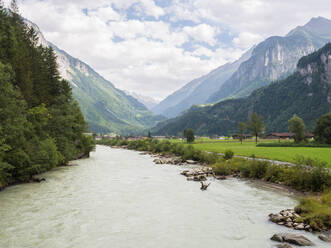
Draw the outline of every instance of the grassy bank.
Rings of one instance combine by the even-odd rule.
[[[196,145],[188,145],[178,142],[171,142],[168,140],[160,141],[151,139],[134,141],[130,141],[118,139],[112,140],[103,140],[98,142],[98,144],[113,146],[123,146],[129,149],[140,151],[148,151],[153,153],[166,154],[170,154],[178,156],[185,160],[191,159],[212,167],[216,175],[237,175],[243,178],[259,179],[264,181],[286,185],[294,189],[305,192],[311,192],[318,193],[331,191],[331,175],[330,170],[317,161],[315,161],[314,166],[293,166],[275,165],[269,162],[256,160],[249,160],[232,157],[232,152],[223,150],[227,156],[217,156],[216,153],[208,153],[198,149]],[[330,193],[325,193],[322,198],[311,198],[303,199],[297,207],[297,209],[302,214],[304,222],[311,225],[316,230],[323,228],[330,228],[329,224],[331,212]]]
[[[202,140],[198,140],[192,144],[193,147],[200,150],[205,151],[220,153],[224,153],[228,149],[232,150],[236,155],[246,156],[250,157],[253,153],[257,158],[262,158],[282,161],[295,163],[298,156],[310,157],[311,158],[316,158],[327,163],[329,168],[331,168],[331,147],[273,147],[272,145],[266,146],[256,146],[255,142],[249,141],[244,141],[242,145],[239,141],[233,140],[224,141],[220,140],[210,140],[204,139]],[[280,143],[274,140],[267,140],[260,143],[264,145],[265,143],[278,145]],[[176,143],[180,143],[183,141],[175,140],[170,141]],[[287,142],[282,141],[281,144],[285,143]]]
[[[313,197],[302,199],[299,204],[294,210],[303,217],[303,221],[311,226],[315,230],[321,229],[325,229],[330,230],[331,228],[331,190],[327,191],[319,197]]]

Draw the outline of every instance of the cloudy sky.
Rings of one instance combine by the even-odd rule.
[[[90,65],[103,76],[119,88],[162,99],[191,80],[202,75],[223,64],[237,59],[242,53],[253,45],[272,35],[284,35],[292,29],[309,21],[312,17],[321,16],[331,19],[331,9],[330,0],[93,0],[18,0],[21,14],[38,25],[47,39],[73,56],[78,58]]]

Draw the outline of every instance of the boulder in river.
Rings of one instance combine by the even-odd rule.
[[[286,243],[282,244],[279,244],[274,247],[281,248],[292,248],[292,246]]]
[[[330,237],[322,234],[318,236],[320,240],[327,242],[331,242],[331,237]]]
[[[285,242],[296,245],[301,246],[312,246],[315,244],[307,238],[305,236],[292,233],[277,233],[279,234],[274,234],[270,239],[279,242]]]
[[[32,178],[33,183],[34,182],[41,183],[42,181],[46,181],[46,179],[44,178]]]

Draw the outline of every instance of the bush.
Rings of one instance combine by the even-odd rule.
[[[281,166],[275,165],[271,165],[273,166],[268,166],[266,171],[265,174],[264,179],[269,182],[276,182],[283,181],[284,177],[284,168]]]
[[[241,177],[244,177],[249,178],[250,174],[250,166],[249,164],[244,162],[245,163],[240,164],[238,168],[239,172],[240,170]]]
[[[216,163],[212,166],[215,174],[218,175],[231,175],[233,172],[233,168],[231,163],[226,163],[229,161],[221,161]]]
[[[265,176],[267,169],[269,163],[265,161],[257,161],[255,160],[250,162],[250,166],[249,168],[250,172],[249,176],[250,178],[261,179]]]
[[[223,157],[224,157],[225,160],[233,159],[232,158],[234,154],[235,153],[231,150],[226,150]]]

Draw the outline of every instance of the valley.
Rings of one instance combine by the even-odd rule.
[[[328,247],[331,240],[331,19],[330,5],[322,0],[312,4],[305,1],[262,1],[258,0],[236,1],[183,0],[173,1],[145,0],[124,1],[112,0],[102,1],[0,0],[0,247],[21,248],[25,247],[76,248],[112,247],[116,248],[155,247],[219,247],[293,248],[300,246]]]

